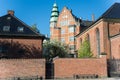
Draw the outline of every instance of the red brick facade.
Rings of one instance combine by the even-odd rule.
[[[0,44],[8,42],[6,43],[10,44],[9,48],[10,46],[15,45],[12,47],[11,48],[11,50],[14,50],[13,53],[14,51],[16,56],[17,56],[17,54],[19,55],[18,57],[11,57],[8,55],[9,56],[5,55],[5,57],[11,58],[41,58],[42,56],[42,48],[43,40],[41,39],[35,39],[29,38],[31,39],[19,38],[0,38],[0,42],[2,42]],[[22,57],[19,56],[21,55],[18,54],[20,50],[23,49],[25,49],[25,51],[30,51],[28,52],[24,52],[24,56]],[[1,51],[1,52],[4,56],[5,53]],[[9,51],[7,54],[9,54],[10,53],[12,55]],[[16,45],[19,44],[21,45],[15,46]],[[13,48],[15,47],[15,51]],[[22,54],[22,53],[19,54],[23,55]],[[23,48],[22,47],[23,45]],[[20,47],[22,48],[19,48]]]
[[[95,74],[98,75],[100,77],[107,77],[107,65],[106,56],[102,56],[101,58],[95,59],[66,59],[68,58],[62,59],[55,59],[54,62],[54,77],[57,78],[73,78],[75,74],[76,75],[88,75],[86,74],[91,75]]]
[[[110,42],[111,40],[111,54],[113,59],[120,59],[120,35],[118,35],[112,38],[111,38]]]
[[[36,76],[45,78],[45,60],[43,59],[1,59],[0,62],[0,79],[4,78],[8,78],[21,77],[29,77]]]
[[[77,51],[80,47],[81,42],[80,44],[81,41],[80,40],[81,38],[83,42],[87,34],[88,35],[89,33],[90,42],[91,50],[96,58],[98,56],[99,58],[99,55],[97,51],[97,47],[98,43],[97,45],[97,40],[96,38],[98,37],[96,33],[96,29],[100,30],[99,31],[99,35],[100,33],[99,37],[100,41],[99,45],[100,43],[100,53],[105,52],[103,53],[107,53],[107,58],[111,58],[115,57],[113,58],[118,58],[119,54],[117,53],[120,53],[119,50],[115,50],[118,49],[120,41],[119,39],[119,35],[118,38],[117,36],[114,40],[110,37],[114,36],[114,37],[120,33],[119,31],[120,29],[120,23],[115,20],[111,22],[111,20],[108,20],[102,19],[98,21],[93,25],[85,31],[79,35],[76,39],[77,43]],[[116,54],[116,57],[112,55]]]
[[[50,30],[51,34],[50,33],[50,38],[53,39],[60,41],[67,44],[71,47],[72,46],[74,46],[73,49],[70,50],[72,54],[74,54],[75,48],[75,41],[74,36],[80,32],[80,28],[79,25],[80,27],[79,20],[77,21],[79,22],[76,21],[74,16],[73,15],[71,10],[70,10],[66,7],[65,6],[59,15],[58,18],[57,23],[54,24],[56,24],[55,28],[54,26],[50,26]]]

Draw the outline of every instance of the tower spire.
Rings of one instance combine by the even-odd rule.
[[[57,21],[59,14],[58,7],[56,3],[54,3],[53,6],[51,14],[50,23],[50,24],[55,23],[53,24],[57,23]],[[56,1],[57,0],[55,0],[55,1]]]

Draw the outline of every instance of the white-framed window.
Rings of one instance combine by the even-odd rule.
[[[75,50],[75,45],[70,45],[69,50]]]
[[[3,31],[7,31],[6,32],[10,31],[10,26],[3,26]]]
[[[65,38],[61,38],[61,42],[65,42]]]
[[[62,18],[69,18],[67,17],[69,16],[66,15],[62,16]]]
[[[24,27],[18,27],[17,30],[19,32],[23,32],[24,31]]]
[[[69,41],[74,41],[74,36],[70,36],[72,37],[69,37]]]
[[[65,34],[65,30],[62,29],[61,32],[61,34]]]
[[[61,21],[60,24],[60,26],[64,26],[69,25],[69,21],[67,20],[63,21]]]
[[[7,17],[7,20],[10,20],[11,18],[12,17]]]
[[[75,31],[75,28],[73,27],[69,27],[69,32],[71,33]]]

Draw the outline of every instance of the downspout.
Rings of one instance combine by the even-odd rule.
[[[110,36],[110,31],[109,26],[110,28],[109,23],[108,21],[107,23],[108,33],[108,37],[110,48],[109,46],[110,50],[109,49],[110,53],[110,59],[112,59],[111,47],[111,43]]]

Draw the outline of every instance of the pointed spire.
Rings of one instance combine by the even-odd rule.
[[[56,3],[56,1],[53,5],[53,8],[51,14],[50,22],[57,22],[57,21],[59,14],[58,7]]]

